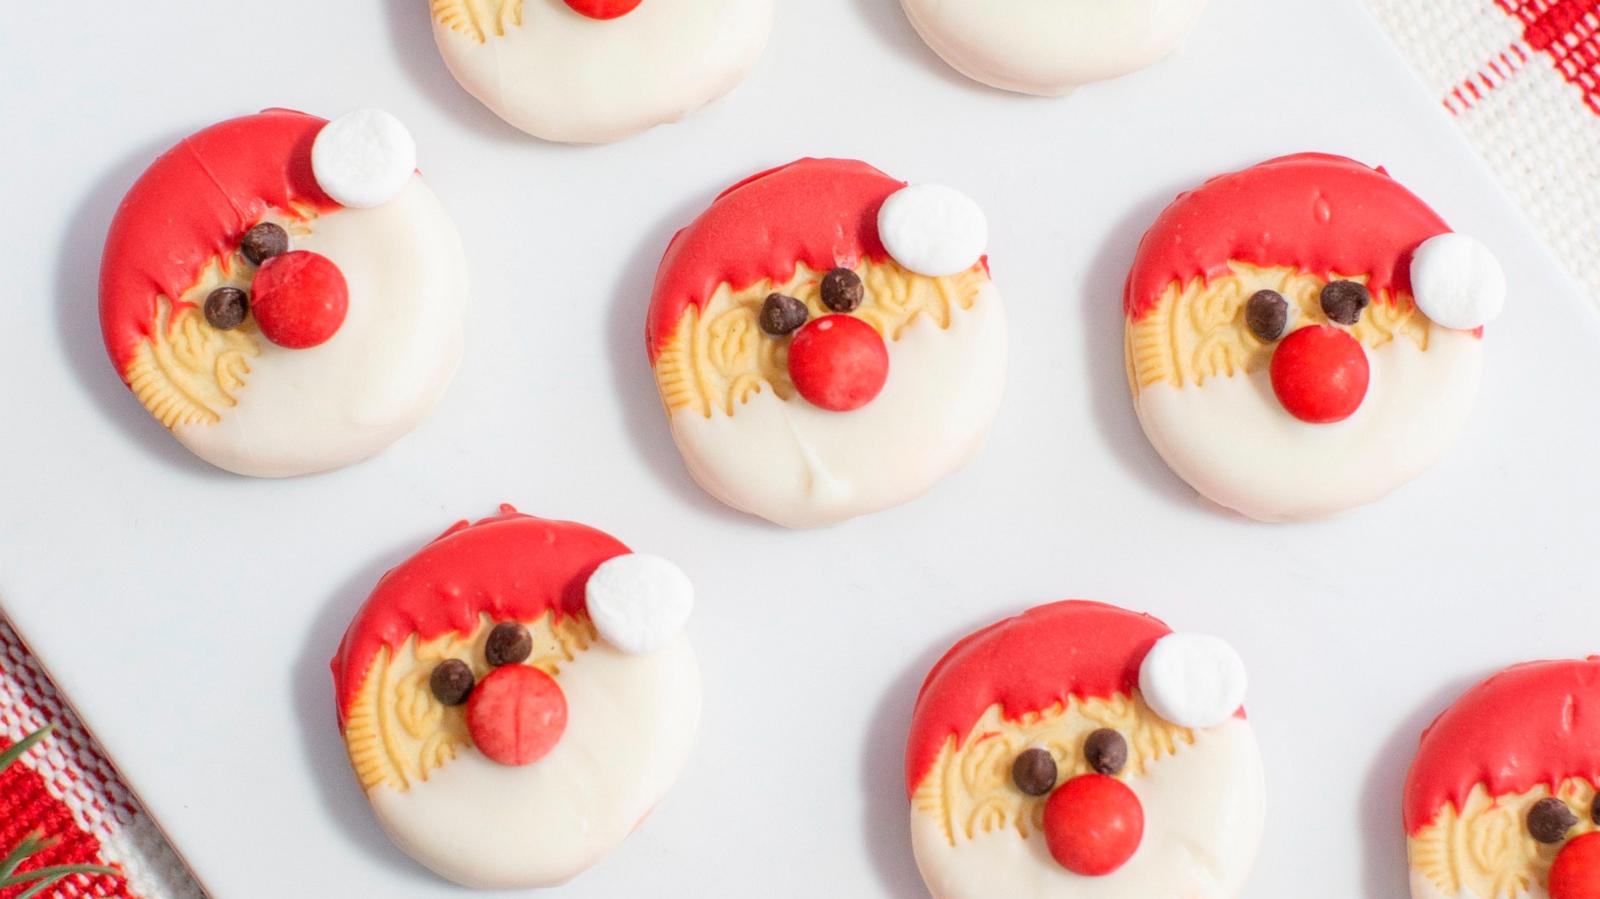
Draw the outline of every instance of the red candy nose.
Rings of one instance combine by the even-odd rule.
[[[1600,832],[1590,832],[1569,840],[1558,853],[1550,870],[1548,881],[1548,893],[1552,899],[1600,899]]]
[[[317,346],[331,338],[343,324],[348,308],[348,288],[342,272],[326,257],[310,251],[298,250],[271,257],[262,263],[252,282],[251,310],[264,336],[275,344],[294,350]]]
[[[1284,339],[1274,353],[1270,367],[1271,382],[1279,400],[1286,410],[1296,418],[1309,423],[1330,423],[1344,420],[1355,412],[1363,400],[1368,387],[1370,371],[1368,361],[1360,343],[1348,333],[1330,325],[1317,325],[1299,329]]]
[[[1056,789],[1045,803],[1044,830],[1048,847],[1055,860],[1070,871],[1085,876],[1103,876],[1113,873],[1125,864],[1141,844],[1144,825],[1142,805],[1132,790],[1119,780],[1105,775],[1091,774],[1072,778]]]
[[[641,4],[642,0],[565,0],[568,6],[577,12],[585,16],[596,19],[612,19],[620,17],[632,11]]]
[[[791,379],[802,396],[814,405],[833,411],[850,411],[864,406],[878,395],[886,383],[889,364],[887,348],[881,336],[865,321],[848,315],[836,314],[815,319],[800,329],[792,338],[788,353],[788,367]]]
[[[518,664],[508,664],[495,669],[473,689],[467,704],[466,719],[474,743],[483,754],[495,762],[510,766],[528,765],[547,755],[560,740],[567,722],[567,704],[562,690],[553,678],[536,668]]]

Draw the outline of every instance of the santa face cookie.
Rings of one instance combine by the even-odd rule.
[[[697,220],[674,236],[658,273],[647,325],[648,353],[677,444],[695,480],[726,504],[790,527],[821,526],[909,501],[967,462],[981,449],[1003,392],[1006,349],[1004,310],[984,257],[988,225],[976,204],[952,189],[930,185],[909,186],[857,161],[807,159],[754,176],[725,191]]]
[[[1583,660],[1542,661],[1513,666],[1470,689],[1425,731],[1405,785],[1404,812],[1413,899],[1586,899],[1600,894],[1600,657]]]
[[[1432,210],[1383,172],[1340,157],[1302,153],[1218,177],[1177,199],[1157,220],[1138,248],[1124,297],[1128,375],[1138,416],[1151,442],[1173,470],[1208,499],[1259,520],[1299,519],[1326,515],[1378,499],[1428,468],[1444,454],[1464,425],[1478,391],[1483,324],[1501,311],[1505,279],[1486,247],[1452,232]]]
[[[386,832],[409,855],[453,882],[482,888],[526,888],[559,884],[591,866],[627,836],[663,797],[688,759],[700,712],[699,670],[683,628],[692,604],[692,588],[683,573],[664,559],[630,553],[620,542],[590,527],[523,516],[506,505],[499,515],[473,524],[462,521],[382,579],[344,636],[332,664],[341,730],[356,774]]]
[[[367,109],[331,122],[297,112],[272,110],[215,125],[187,138],[155,162],[128,192],[111,224],[101,268],[100,317],[107,350],[119,374],[144,405],[186,447],[213,465],[244,475],[282,477],[335,469],[372,456],[421,423],[441,395],[460,362],[467,277],[462,246],[450,217],[415,171],[415,145],[402,125],[389,114]]]
[[[573,143],[607,143],[685,116],[736,87],[758,60],[772,30],[776,0],[429,0],[436,41],[448,67],[465,89],[511,125],[540,138]]]
[[[1001,89],[1046,96],[1063,95],[1082,85],[1131,73],[1162,59],[1180,47],[1204,9],[1207,0],[1004,0],[901,0],[907,16],[928,45],[951,66],[973,79]]]
[[[1264,818],[1264,776],[1255,738],[1241,708],[1246,674],[1237,654],[1218,638],[1174,633],[1154,618],[1099,603],[1068,601],[1039,607],[975,633],[958,643],[929,673],[916,702],[905,760],[913,846],[921,873],[935,899],[1227,899],[1238,896],[1256,855]]]

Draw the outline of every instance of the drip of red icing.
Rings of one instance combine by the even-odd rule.
[[[997,702],[1008,719],[1052,707],[1070,698],[1106,698],[1136,691],[1140,666],[1153,644],[1172,631],[1155,617],[1096,602],[1073,600],[1043,605],[990,626],[961,640],[931,669],[918,695],[907,745],[905,774],[908,795],[913,794],[950,738],[963,739],[986,710]]]
[[[413,635],[424,641],[449,633],[470,633],[478,627],[480,615],[487,613],[493,620],[533,621],[552,611],[556,618],[585,612],[585,588],[589,575],[604,561],[630,551],[624,544],[597,530],[577,523],[546,520],[518,513],[510,505],[502,505],[500,514],[472,523],[460,521],[405,562],[385,574],[346,631],[332,662],[340,728],[375,659],[383,646],[396,651]]]
[[[724,191],[695,221],[674,236],[658,269],[646,330],[647,349],[652,364],[688,306],[702,307],[722,283],[737,291],[766,279],[789,281],[800,262],[817,271],[856,266],[863,259],[880,263],[889,257],[878,236],[877,215],[884,200],[905,185],[861,161],[807,158],[753,175]]]
[[[1227,275],[1230,260],[1261,266],[1288,266],[1324,278],[1365,276],[1376,300],[1384,290],[1410,290],[1410,255],[1423,240],[1451,230],[1433,210],[1379,167],[1375,169],[1341,156],[1306,153],[1271,160],[1241,171],[1218,176],[1179,196],[1160,216],[1141,241],[1125,288],[1124,313],[1132,321],[1143,317],[1171,284]]]
[[[163,294],[174,302],[197,281],[201,270],[214,257],[232,254],[246,230],[258,223],[269,210],[292,212],[292,203],[305,204],[324,212],[341,208],[318,187],[311,165],[311,145],[326,120],[294,111],[271,110],[218,123],[187,138],[156,160],[131,188],[113,217],[101,263],[100,311],[103,336],[110,357],[124,380],[136,347],[151,336],[155,323],[156,297]]]
[[[1554,785],[1567,778],[1580,778],[1600,786],[1600,656],[1581,660],[1540,661],[1513,666],[1472,687],[1425,730],[1405,784],[1403,816],[1407,833],[1413,835],[1429,824],[1447,803],[1460,810],[1473,787],[1482,783],[1493,796],[1522,793],[1538,785]]]

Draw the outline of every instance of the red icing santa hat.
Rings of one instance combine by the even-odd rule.
[[[1473,788],[1481,783],[1492,796],[1520,794],[1542,784],[1553,789],[1565,780],[1575,778],[1600,786],[1600,656],[1581,660],[1540,661],[1513,666],[1472,687],[1426,729],[1406,781],[1403,815],[1406,832],[1413,836],[1433,822],[1446,804],[1461,810]]]
[[[1175,634],[1155,617],[1096,602],[1075,600],[1043,605],[974,633],[957,643],[930,671],[917,697],[906,753],[906,788],[911,796],[951,739],[964,740],[987,709],[999,703],[1003,717],[1014,720],[1077,699],[1108,698],[1141,690],[1151,702],[1152,685],[1158,689],[1187,674],[1182,663],[1194,659],[1203,667],[1216,661],[1216,639]],[[1242,694],[1242,669],[1239,665],[1236,683],[1221,684],[1221,691],[1186,689],[1192,697],[1234,695],[1224,701],[1221,717],[1242,713],[1235,690]],[[1226,650],[1225,668],[1238,664],[1231,650]],[[1185,687],[1201,686],[1191,681]]]
[[[424,641],[450,633],[470,634],[478,628],[483,613],[495,621],[532,621],[552,612],[557,621],[569,615],[587,613],[586,590],[590,577],[603,562],[630,552],[624,544],[598,530],[576,523],[546,520],[518,513],[507,504],[498,515],[470,524],[463,520],[384,576],[350,625],[332,661],[341,730],[348,713],[382,647],[396,652],[413,635]]]
[[[1392,290],[1411,291],[1411,256],[1424,241],[1451,230],[1431,208],[1383,171],[1340,156],[1308,153],[1277,158],[1237,172],[1218,176],[1175,199],[1141,240],[1126,286],[1124,301],[1126,318],[1135,322],[1152,310],[1168,286],[1201,277],[1208,280],[1229,274],[1229,260],[1263,267],[1286,266],[1326,279],[1368,276],[1367,285],[1376,301],[1393,300]]]
[[[754,175],[725,190],[695,221],[674,236],[659,267],[647,323],[647,347],[652,364],[688,306],[702,308],[721,284],[737,291],[768,279],[781,283],[792,279],[799,263],[822,273],[836,267],[853,267],[863,260],[881,262],[890,257],[878,235],[878,212],[887,198],[907,185],[864,163],[852,160],[807,158]]]
[[[214,257],[228,258],[238,247],[243,234],[271,210],[292,215],[298,205],[321,213],[342,208],[319,187],[312,166],[312,145],[326,120],[290,110],[270,110],[220,123],[187,138],[158,159],[135,183],[115,214],[101,260],[100,310],[103,335],[109,356],[125,380],[137,346],[151,338],[156,319],[156,296],[163,295],[176,305]]]

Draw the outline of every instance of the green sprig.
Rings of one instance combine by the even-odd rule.
[[[55,845],[56,840],[48,838],[40,831],[36,830],[28,834],[0,860],[0,889],[31,884],[17,899],[35,899],[50,887],[69,877],[80,874],[120,877],[122,872],[108,866],[88,864],[54,865],[19,873],[18,869],[29,859]],[[6,770],[32,748],[52,733],[55,727],[51,723],[31,733],[0,754],[0,774]]]

